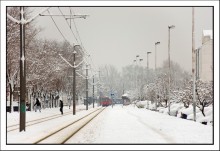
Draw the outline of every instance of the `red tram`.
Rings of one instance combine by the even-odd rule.
[[[108,106],[112,104],[112,100],[108,97],[101,97],[100,104],[100,105],[104,106]]]

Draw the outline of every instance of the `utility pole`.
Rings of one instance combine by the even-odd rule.
[[[24,20],[24,7],[20,7],[20,21],[21,19],[20,28],[20,129],[20,133],[23,129],[25,132],[26,116],[26,103],[25,99],[26,89],[26,68],[25,51],[25,23],[23,22]]]
[[[88,110],[88,64],[86,64],[86,110]]]
[[[76,60],[75,56],[76,54],[76,49],[75,49],[77,45],[75,45],[74,48],[73,55],[74,53],[73,60],[73,115],[77,114],[76,113],[76,105],[75,107],[76,98],[75,100],[76,94],[76,62],[75,64]]]
[[[192,7],[192,70],[193,86],[193,120],[196,121],[196,105],[195,90],[195,40],[194,25],[194,7]]]
[[[170,99],[170,83],[171,75],[170,60],[170,29],[172,29],[176,27],[173,25],[170,26],[168,26],[168,58],[169,70],[168,85],[168,102],[169,100],[168,108],[169,116],[170,114],[170,108],[171,104]]]
[[[94,107],[94,74],[93,76],[93,109]]]
[[[69,66],[73,68],[73,115],[75,115],[75,110],[76,112],[75,108],[75,104],[76,100],[75,102],[76,98],[75,100],[76,94],[76,68],[85,61],[83,59],[77,66],[76,64],[76,60],[75,56],[77,52],[76,51],[76,47],[80,47],[80,45],[74,45],[74,50],[73,55],[74,53],[73,61],[74,61],[73,65],[70,63],[60,54],[59,55]]]
[[[26,103],[25,99],[26,93],[26,68],[25,51],[25,24],[27,24],[34,20],[35,18],[39,16],[39,14],[42,13],[48,9],[48,8],[41,10],[40,13],[38,13],[36,14],[31,18],[27,20],[25,20],[24,11],[24,7],[20,7],[20,20],[18,20],[14,18],[8,14],[7,15],[8,18],[14,22],[18,24],[20,24],[20,121],[19,130],[20,132],[24,130],[25,132],[26,116]]]
[[[98,71],[99,73],[99,105],[101,105],[101,89],[100,91],[101,83],[100,74],[100,70]]]

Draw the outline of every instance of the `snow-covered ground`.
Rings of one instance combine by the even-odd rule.
[[[41,137],[71,122],[93,111],[97,108],[96,104],[94,110],[90,104],[89,109],[90,110],[86,111],[86,106],[82,105],[77,105],[76,108],[76,115],[71,114],[67,115],[59,116],[61,117],[52,120],[31,126],[27,126],[26,128],[26,132],[18,132],[19,130],[14,131],[10,132],[7,133],[7,143],[10,144],[32,144],[36,141]],[[27,111],[26,114],[26,122],[31,121],[37,119],[41,119],[45,117],[48,117],[52,115],[61,115],[60,109],[59,107],[57,108],[53,108],[41,109],[40,113],[37,109],[37,112],[31,111],[33,112]],[[19,124],[19,112],[14,112],[12,113],[7,113],[7,126],[13,125],[15,124]],[[73,112],[72,106],[70,109],[68,106],[64,106],[63,110],[64,114],[68,112]]]
[[[144,108],[138,108],[132,104],[128,106],[123,106],[119,104],[113,107],[109,106],[99,115],[91,122],[87,125],[66,143],[71,144],[100,144],[98,145],[107,144],[140,144],[144,145],[153,144],[212,144],[213,140],[213,127],[210,125],[205,125],[195,122],[189,120],[185,120],[177,117],[170,116],[156,112],[148,110]],[[26,127],[26,132],[21,132],[15,131],[7,133],[7,147],[9,146],[13,148],[15,145],[10,146],[9,144],[30,144],[35,141],[42,136],[65,124],[86,114],[94,110],[90,105],[88,111],[85,110],[85,106],[83,105],[81,106],[77,106],[77,110],[76,115],[73,116],[72,114],[29,127]],[[41,112],[27,112],[26,117],[27,117],[27,121],[40,118],[46,117],[50,115],[59,114],[59,108],[52,109],[46,109]],[[15,112],[16,113],[7,113],[7,122],[8,126],[14,124],[19,124],[19,113]],[[72,111],[72,108],[64,107],[64,113]],[[39,147],[42,145],[30,145],[33,146]],[[22,146],[19,145],[17,149]],[[60,149],[56,147],[55,147],[54,149]],[[95,105],[95,109],[98,107]]]
[[[26,121],[29,121],[42,118],[57,114],[61,114],[60,109],[59,107],[55,108],[51,108],[41,109],[41,111],[40,113],[38,109],[35,113],[35,111],[27,111],[26,114]],[[7,111],[7,126],[13,125],[15,124],[19,124],[19,114],[20,116],[19,112],[8,113]],[[76,112],[85,110],[86,109],[85,105],[77,105],[76,108]],[[63,111],[64,114],[68,112],[73,112],[73,110],[71,106],[70,110],[68,106],[64,106]],[[92,108],[91,104],[89,107],[90,108]]]
[[[175,116],[180,118],[181,116],[181,114],[183,114],[187,115],[187,118],[185,119],[192,120],[193,120],[193,106],[191,105],[187,108],[186,109],[182,103],[172,103],[170,107],[170,114],[171,116]],[[204,112],[206,116],[204,117],[202,113],[198,107],[196,107],[196,122],[202,123],[203,122],[207,122],[207,125],[213,125],[213,109],[212,105],[209,107],[205,107]],[[136,103],[136,106],[140,108],[143,108],[151,110],[155,110],[155,104],[153,103],[151,103],[151,101],[146,100],[144,101],[140,101]],[[162,107],[158,107],[157,110],[160,113],[162,113],[168,115],[168,111],[169,113],[168,108]]]
[[[117,105],[113,107],[109,107],[100,115],[82,130],[78,134],[68,141],[68,143],[91,143],[106,144],[110,143],[117,144],[212,144],[212,126],[207,126],[191,121],[181,119],[174,117],[161,114],[157,112],[153,112],[145,109],[139,109],[133,106],[125,106]]]

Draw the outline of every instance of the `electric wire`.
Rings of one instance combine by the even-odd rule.
[[[64,18],[68,26],[68,23],[63,13],[59,7],[58,8],[61,14]],[[77,38],[75,34],[74,33],[70,27],[70,29],[73,35],[77,42],[78,43],[79,43]]]
[[[60,30],[55,21],[51,15],[49,10],[47,10],[51,18],[57,29],[64,39],[65,41],[69,42],[65,37],[61,31]]]
[[[91,57],[86,50],[83,44],[80,36],[79,31],[74,20],[75,19],[73,19],[75,30],[76,28],[76,32],[79,38],[79,40],[78,40],[76,35],[74,33],[67,21],[63,13],[59,7],[58,8],[61,14],[64,18],[73,35],[77,42],[78,43],[82,44],[81,45],[81,48],[83,48],[82,52],[86,54],[84,57],[85,57],[87,65],[88,64],[89,64],[90,61],[90,64],[94,67],[92,68],[91,69],[93,75],[96,73],[94,73],[96,68],[92,58]],[[67,41],[70,45],[70,42],[66,39],[64,35],[59,28],[54,19],[52,16],[50,16],[51,18],[57,29],[65,41]],[[73,13],[72,12],[72,10],[75,15],[74,11],[71,8],[70,7],[70,12]],[[51,15],[50,11],[48,10],[47,10],[49,14],[50,15]],[[72,14],[71,14],[70,13],[71,17],[72,17]]]

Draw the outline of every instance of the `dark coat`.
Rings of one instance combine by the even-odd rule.
[[[63,101],[60,100],[60,108],[63,108]]]
[[[36,106],[34,105],[41,106],[41,104],[38,98],[36,99],[36,103],[33,105]]]

